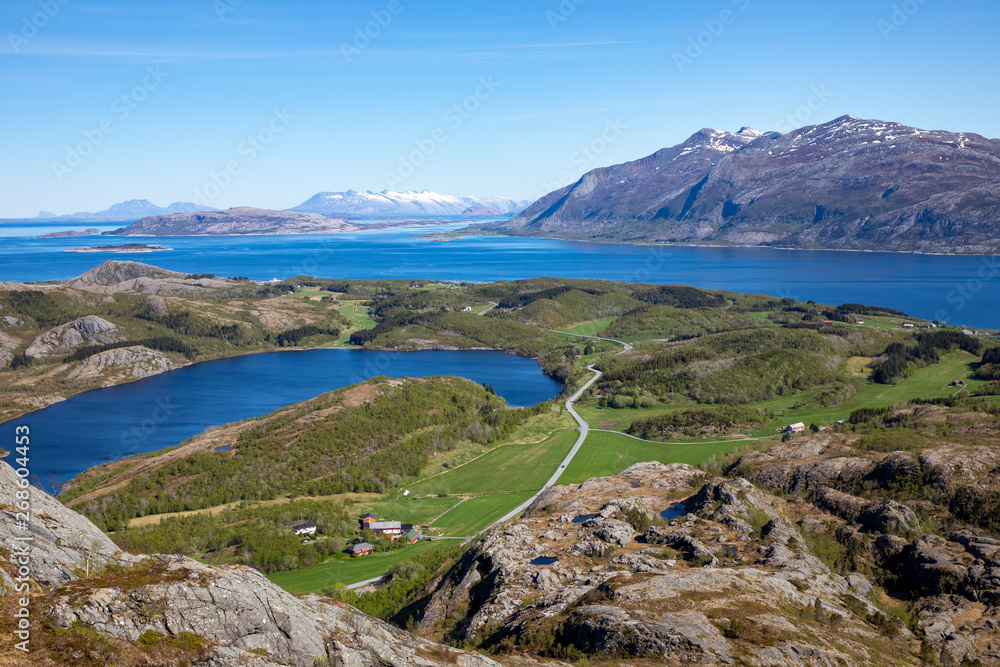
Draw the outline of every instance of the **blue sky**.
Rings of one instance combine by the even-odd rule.
[[[1000,137],[998,81],[1000,4],[977,0],[812,1],[712,0],[707,2],[571,0],[447,2],[432,0],[312,1],[212,0],[142,3],[107,0],[6,0],[0,9],[0,67],[2,148],[0,217],[35,216],[41,208],[61,214],[102,209],[126,198],[146,198],[160,205],[199,198],[218,208],[240,205],[288,208],[323,190],[429,189],[444,193],[535,198],[595,167],[634,159],[682,141],[702,127],[776,129],[827,121],[844,114]]]

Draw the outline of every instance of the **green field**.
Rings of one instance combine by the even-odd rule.
[[[352,512],[358,518],[369,512],[375,513],[380,520],[396,520],[417,525],[427,525],[435,518],[454,506],[457,500],[453,498],[423,497],[414,499],[411,492],[411,497],[404,497],[394,500],[358,501],[353,507]]]
[[[560,479],[560,484],[572,484],[581,483],[591,478],[615,475],[637,462],[658,461],[662,463],[684,463],[697,466],[717,454],[727,453],[746,443],[735,442],[729,443],[679,445],[658,444],[640,441],[621,434],[604,432],[591,432],[583,445]]]
[[[583,323],[571,328],[562,330],[566,332],[586,336],[596,336],[619,318],[615,317],[608,317],[601,319]]]
[[[784,410],[785,414],[781,419],[759,430],[759,434],[773,434],[776,428],[795,422],[814,423],[821,425],[848,418],[851,412],[861,407],[885,407],[919,398],[947,397],[955,394],[961,388],[948,386],[952,380],[966,380],[970,392],[982,385],[982,381],[968,379],[978,364],[978,358],[962,350],[943,356],[940,363],[921,368],[911,376],[894,385],[868,383],[847,400],[835,406],[827,407],[813,405],[799,408],[791,406],[804,404],[803,397],[785,397],[761,403],[751,403],[746,406],[769,408],[777,413]]]
[[[558,431],[542,442],[533,444],[499,446],[469,463],[424,480],[408,484],[411,492],[423,495],[475,495],[524,491],[537,491],[555,471],[574,443],[577,436],[576,431]]]
[[[321,591],[337,583],[348,585],[374,578],[385,574],[391,566],[422,553],[448,546],[455,546],[458,542],[454,540],[436,540],[432,542],[422,540],[416,544],[397,550],[354,558],[343,555],[315,566],[292,571],[281,572],[268,575],[268,579],[285,590],[293,594]]]
[[[518,493],[476,497],[464,501],[432,524],[433,528],[439,529],[444,535],[456,537],[470,536],[485,528],[532,496],[533,492]]]

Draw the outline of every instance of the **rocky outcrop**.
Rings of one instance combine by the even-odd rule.
[[[106,260],[103,264],[90,270],[67,283],[71,287],[84,288],[94,286],[109,286],[134,281],[141,278],[160,279],[184,279],[186,274],[167,270],[151,265],[138,262],[117,260]]]
[[[30,545],[27,572],[36,586],[32,591],[32,664],[52,665],[73,664],[74,656],[56,638],[74,635],[79,643],[73,650],[100,650],[121,656],[133,653],[144,656],[142,664],[191,664],[210,667],[291,665],[295,667],[312,667],[322,660],[334,665],[358,667],[459,665],[463,667],[499,667],[493,660],[430,642],[368,617],[343,603],[318,596],[294,597],[268,581],[262,574],[248,567],[211,567],[183,557],[127,555],[90,522],[34,487],[28,489],[31,518],[23,524],[16,508],[19,479],[9,465],[0,462],[0,545],[14,557],[5,559],[1,578],[4,591],[10,591],[19,572],[7,569],[25,544]],[[174,655],[169,663],[155,663],[137,646],[148,646],[150,637],[178,638],[190,646],[182,656]],[[0,651],[0,663],[11,649],[8,642]]]
[[[492,531],[428,591],[416,624],[424,632],[433,632],[444,625],[454,627],[449,636],[456,640],[475,639],[494,649],[536,637],[599,659],[653,660],[669,664],[871,664],[871,646],[896,665],[920,664],[909,652],[894,646],[861,618],[880,618],[880,610],[866,599],[873,586],[860,574],[849,580],[834,573],[807,548],[794,523],[784,516],[785,504],[742,479],[716,479],[693,487],[698,471],[688,466],[642,463],[614,476],[547,490],[519,522]],[[652,523],[638,539],[604,541],[596,532],[628,515],[638,522],[643,514]],[[690,514],[659,522],[660,513],[677,503],[681,497]]]
[[[141,346],[130,346],[105,351],[89,357],[78,364],[69,372],[68,377],[81,380],[101,378],[107,386],[127,380],[147,377],[175,369],[181,366],[164,354]]]
[[[38,336],[31,344],[26,351],[26,355],[37,358],[69,354],[77,348],[84,345],[101,345],[115,342],[120,338],[117,326],[97,316],[85,316],[67,324],[58,326]]]

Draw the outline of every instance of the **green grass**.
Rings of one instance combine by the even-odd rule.
[[[658,405],[647,408],[627,408],[617,409],[608,407],[602,408],[598,406],[596,401],[574,406],[578,413],[595,428],[622,431],[628,428],[633,422],[681,409],[696,406],[695,402],[687,401],[674,405]]]
[[[618,433],[592,432],[560,479],[560,484],[572,484],[581,483],[591,478],[615,475],[637,462],[658,461],[662,463],[686,463],[696,467],[715,455],[729,452],[744,444],[739,442],[712,444],[669,445],[643,442]]]
[[[410,492],[425,495],[447,494],[454,495],[472,495],[526,491],[537,491],[555,471],[572,446],[577,436],[576,431],[558,431],[541,443],[533,444],[498,446],[480,457],[464,465],[427,479],[409,484]]]
[[[470,536],[485,528],[532,496],[533,492],[485,496],[467,499],[436,521],[431,526],[448,536]]]
[[[617,317],[607,317],[604,318],[580,324],[572,328],[564,329],[563,330],[570,333],[587,336],[596,336],[605,329],[617,319]]]
[[[457,501],[452,498],[425,497],[413,498],[411,493],[411,497],[403,497],[393,500],[360,501],[354,504],[351,510],[352,516],[360,517],[369,512],[375,513],[379,519],[390,520],[396,520],[417,525],[425,525],[454,505]]]
[[[773,434],[776,428],[799,421],[821,425],[848,418],[850,413],[861,407],[885,407],[900,403],[906,403],[915,398],[927,398],[946,397],[955,394],[959,388],[947,386],[953,380],[965,379],[970,393],[984,382],[967,379],[978,365],[978,358],[966,352],[958,351],[942,357],[941,362],[918,370],[911,376],[894,385],[868,383],[846,401],[831,407],[811,405],[799,408],[794,406],[808,404],[805,395],[782,398],[764,402],[747,404],[748,407],[764,407],[778,413],[784,410],[785,415],[775,422],[760,429],[758,434]]]
[[[293,594],[319,592],[337,583],[348,585],[374,578],[385,574],[391,566],[420,554],[444,547],[457,545],[455,540],[437,540],[430,542],[425,539],[415,544],[402,549],[353,558],[345,555],[340,555],[331,560],[312,567],[268,575],[268,579],[285,590]]]

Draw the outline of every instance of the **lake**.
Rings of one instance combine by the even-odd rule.
[[[856,302],[889,307],[921,317],[969,326],[1000,329],[1000,256],[941,256],[893,253],[782,250],[762,248],[658,247],[504,237],[481,237],[442,242],[420,236],[463,227],[466,222],[335,235],[224,237],[84,237],[64,239],[36,239],[25,236],[92,225],[85,223],[0,225],[0,281],[39,281],[74,277],[110,258],[137,260],[177,271],[266,279],[309,275],[317,277],[360,279],[413,278],[453,281],[490,281],[549,276],[692,285],[705,288],[761,293],[831,304]],[[135,254],[62,252],[66,249],[128,242],[169,246],[171,251]]]
[[[394,377],[459,376],[490,385],[512,406],[532,406],[560,395],[563,385],[541,373],[541,367],[533,360],[493,351],[368,352],[359,350],[323,349],[263,353],[201,363],[132,383],[87,392],[0,426],[0,435],[6,449],[13,450],[15,426],[31,426],[30,472],[35,483],[49,490],[93,466],[133,454],[157,450],[176,445],[208,428],[266,414],[285,406],[379,375]]]

